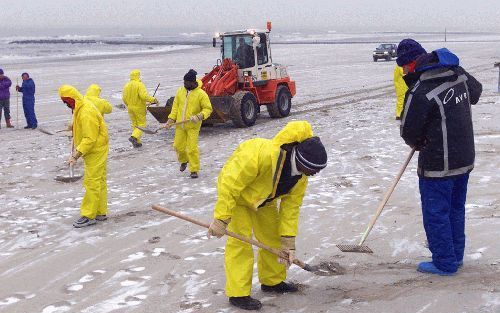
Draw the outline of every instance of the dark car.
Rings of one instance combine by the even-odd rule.
[[[397,57],[397,46],[396,44],[392,44],[384,43],[385,44],[381,44],[377,47],[373,53],[373,61],[375,62],[379,59],[384,59],[388,61],[389,61],[393,58]]]

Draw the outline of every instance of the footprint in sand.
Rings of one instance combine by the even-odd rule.
[[[0,307],[2,306],[6,306],[11,304],[16,303],[22,300],[30,299],[36,296],[34,295],[36,294],[20,293],[16,293],[1,300],[0,301]]]
[[[150,276],[142,276],[140,277],[132,277],[128,278],[120,283],[120,285],[124,287],[128,287],[136,285],[144,282],[145,281],[150,279],[152,277]]]
[[[71,303],[67,301],[62,301],[50,305],[46,307],[42,310],[42,313],[56,313],[69,312],[71,309]]]
[[[79,279],[77,283],[74,283],[66,285],[65,290],[67,293],[71,293],[79,291],[83,289],[83,284],[93,281],[96,277],[97,276],[106,273],[106,271],[104,270],[95,270],[90,273],[83,276]]]

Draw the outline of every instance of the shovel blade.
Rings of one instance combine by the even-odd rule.
[[[344,268],[339,264],[335,262],[321,262],[321,263],[317,265],[313,265],[305,264],[304,269],[316,275],[321,276],[329,276],[342,275],[346,272]]]
[[[137,126],[135,127],[147,134],[155,134],[157,133],[159,129],[154,130],[154,131],[143,127]]]
[[[43,133],[49,135],[54,135],[54,133],[39,126],[38,125],[37,130],[38,130]]]
[[[57,181],[67,183],[75,182],[81,179],[83,177],[81,176],[58,176],[54,179]]]
[[[343,252],[347,252],[362,253],[373,253],[373,252],[368,246],[362,245],[357,245],[341,244],[337,244],[339,245],[335,245]]]

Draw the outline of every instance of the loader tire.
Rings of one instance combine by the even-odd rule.
[[[292,96],[287,86],[285,85],[279,85],[276,91],[275,103],[267,105],[267,109],[271,118],[279,118],[288,116],[290,114],[291,106],[291,100]]]
[[[255,97],[252,92],[246,91],[241,91],[236,93],[233,97],[233,104],[231,108],[231,113],[230,115],[234,125],[241,128],[245,127],[249,127],[254,125],[256,121],[258,113],[258,106],[257,101]]]

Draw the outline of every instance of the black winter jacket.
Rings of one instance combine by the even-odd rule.
[[[420,150],[418,162],[418,176],[425,178],[444,178],[469,173],[474,168],[475,153],[473,127],[471,115],[471,104],[476,104],[482,92],[482,85],[477,80],[458,65],[458,58],[446,49],[439,49],[423,57],[417,61],[416,72],[405,77],[409,89],[406,94],[400,131],[402,137],[409,146],[414,147]]]

